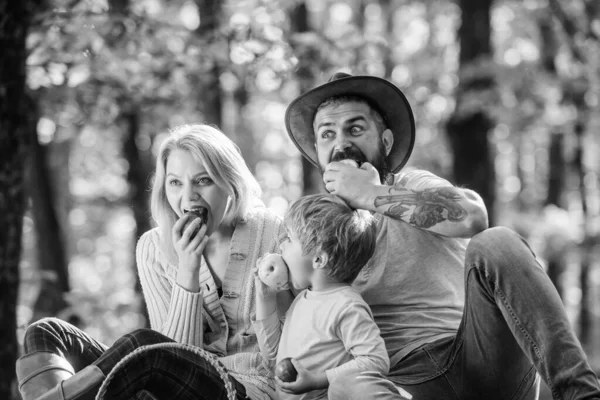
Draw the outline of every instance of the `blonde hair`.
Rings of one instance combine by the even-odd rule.
[[[291,205],[285,216],[285,222],[290,225],[300,241],[302,247],[303,255],[313,254],[317,252],[325,252],[328,256],[328,262],[326,266],[327,274],[340,282],[351,283],[374,253],[377,234],[375,220],[371,214],[363,210],[354,210],[340,197],[330,194],[315,194],[302,197]]]
[[[172,242],[172,227],[179,218],[168,202],[165,189],[165,181],[167,161],[173,150],[179,149],[187,152],[198,162],[204,165],[208,174],[213,181],[230,196],[222,223],[234,225],[243,220],[254,207],[263,204],[260,198],[262,193],[259,185],[245,162],[237,145],[218,129],[204,124],[182,125],[169,130],[167,137],[161,144],[156,161],[155,175],[151,195],[151,207],[152,217],[160,229],[161,242],[163,249],[171,259],[176,260],[176,254]]]

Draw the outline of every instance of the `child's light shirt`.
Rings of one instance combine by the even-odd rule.
[[[307,289],[301,292],[295,299],[286,314],[285,323],[281,331],[281,323],[275,313],[261,321],[255,321],[255,328],[260,347],[265,359],[273,366],[282,359],[289,357],[296,359],[302,366],[312,372],[326,372],[329,383],[338,375],[352,370],[371,371],[387,374],[389,369],[389,360],[384,342],[374,321],[369,307],[357,291],[348,285],[330,290],[316,292]],[[327,399],[327,389],[309,392],[298,396],[284,393],[278,390],[278,399]]]

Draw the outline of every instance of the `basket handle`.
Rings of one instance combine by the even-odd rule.
[[[227,392],[227,396],[228,400],[236,400],[236,391],[228,372],[215,355],[198,347],[180,343],[173,343],[169,342],[142,346],[138,348],[126,356],[115,365],[106,377],[99,389],[99,391],[95,398],[97,400],[102,400],[111,381],[118,371],[124,367],[126,363],[133,359],[150,350],[170,348],[183,349],[191,352],[203,358],[211,364],[215,368],[223,382]]]

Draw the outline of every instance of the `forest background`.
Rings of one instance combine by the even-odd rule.
[[[415,112],[418,141],[408,166],[423,168],[482,194],[490,213],[491,225],[510,226],[527,238],[559,290],[572,323],[594,368],[600,369],[600,156],[600,3],[595,0],[348,0],[184,0],[0,0],[0,345],[0,399],[16,398],[13,369],[27,324],[46,316],[57,316],[76,324],[107,345],[133,329],[148,325],[135,269],[134,249],[138,237],[152,226],[147,205],[156,151],[168,128],[184,123],[205,122],[221,127],[238,145],[263,188],[265,204],[281,213],[301,195],[323,190],[318,174],[299,154],[286,135],[283,120],[285,108],[295,96],[325,81],[336,71],[384,76],[403,90]]]

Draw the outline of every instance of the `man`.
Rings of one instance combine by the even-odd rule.
[[[392,84],[380,78],[337,73],[326,83],[300,96],[289,105],[285,118],[287,131],[302,154],[321,170],[326,189],[346,200],[351,206],[379,214],[377,247],[373,257],[354,283],[370,306],[385,341],[391,364],[389,375],[361,374],[332,382],[329,394],[341,398],[400,398],[389,381],[409,392],[415,400],[429,399],[494,400],[538,398],[539,376],[548,384],[555,399],[600,399],[600,388],[567,318],[556,290],[524,240],[513,231],[500,227],[487,229],[487,213],[480,196],[471,190],[458,188],[426,171],[415,170],[399,172],[408,160],[415,141],[414,117],[405,96]],[[360,167],[350,165],[342,159],[353,159]]]

